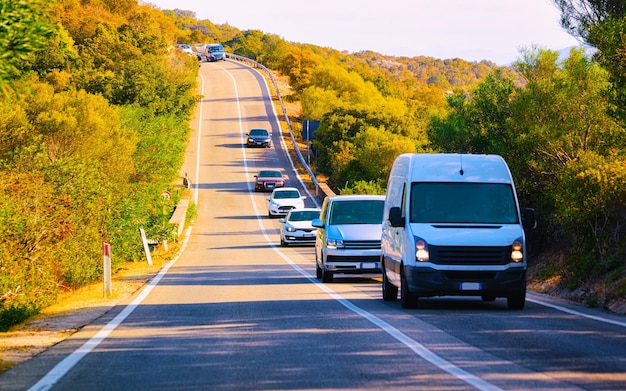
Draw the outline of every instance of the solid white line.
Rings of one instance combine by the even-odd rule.
[[[254,210],[261,231],[266,241],[277,254],[293,268],[327,294],[351,311],[359,315],[373,324],[406,346],[424,359],[446,372],[475,387],[480,390],[498,391],[502,389],[472,374],[444,359],[428,349],[424,346],[381,319],[357,306],[334,291],[324,284],[315,279],[280,250],[269,236],[255,202],[254,191],[250,182],[248,182],[248,190],[252,206]],[[245,174],[249,177],[250,175],[246,156],[245,149],[242,145],[242,150]],[[235,86],[236,102],[239,107],[239,99],[235,79],[231,76]],[[241,120],[240,122],[240,131],[243,141],[243,134],[241,130]],[[275,111],[273,116],[277,117]]]
[[[199,104],[197,139],[197,149],[195,170],[194,187],[193,203],[198,206],[198,195],[200,159],[202,130],[202,125],[203,105],[205,81],[203,76],[199,72],[199,76],[201,80],[201,85],[202,97]]]
[[[286,143],[282,135],[282,131],[276,110],[276,108],[272,101],[270,101],[274,117],[274,120],[280,133],[280,142],[283,147],[285,154],[287,158],[290,163],[291,169],[307,194],[310,200],[314,202],[315,206],[319,208],[320,205],[316,198],[311,193],[308,188],[305,184],[300,174],[296,168]],[[271,100],[271,93],[265,77],[257,68],[253,68],[256,72],[260,74],[264,82],[266,90]]]
[[[108,337],[110,333],[116,329],[136,308],[147,296],[176,261],[184,251],[189,240],[191,228],[189,228],[186,233],[181,249],[176,257],[164,266],[160,272],[149,283],[133,301],[127,306],[113,319],[84,344],[69,355],[55,366],[34,385],[28,391],[43,391],[48,390],[64,376],[83,358]],[[203,101],[201,100],[199,105],[198,134],[196,161],[196,173],[194,183],[194,202],[197,206],[198,198],[198,184],[200,160],[202,124],[202,119]],[[200,73],[201,83],[201,90],[204,94],[204,79]]]
[[[128,305],[112,320],[107,324],[90,339],[60,362],[53,368],[34,385],[28,390],[33,391],[41,391],[48,390],[64,376],[83,358],[108,337],[110,333],[116,329],[137,307],[144,300],[178,258],[178,255],[175,259],[166,264],[160,272],[148,284],[134,300]],[[185,236],[179,255],[183,253],[187,245],[189,239],[191,228],[189,228]]]
[[[626,323],[596,316],[587,314],[577,311],[561,306],[544,301],[536,299],[531,298],[527,296],[526,300],[534,303],[555,309],[559,311],[582,317],[594,320],[601,322],[615,325],[623,327],[626,327]]]

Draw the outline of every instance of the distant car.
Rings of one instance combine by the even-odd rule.
[[[264,147],[271,148],[271,138],[269,133],[267,129],[261,128],[253,128],[245,135],[248,136],[247,141],[247,147]]]
[[[255,191],[271,191],[276,188],[285,187],[285,181],[282,172],[278,170],[262,170],[254,177],[256,178],[255,185]]]
[[[289,211],[285,218],[279,219],[279,222],[283,224],[280,231],[280,242],[281,246],[286,246],[290,244],[302,244],[313,245],[315,244],[317,229],[311,225],[313,219],[319,218],[320,212],[320,208],[304,208],[302,209],[293,209]]]
[[[177,47],[184,52],[190,55],[194,55],[194,53],[191,46],[187,44],[178,44]]]
[[[297,188],[291,187],[281,187],[273,190],[271,196],[267,198],[268,202],[268,217],[285,216],[291,209],[300,209],[304,208],[304,200],[307,196],[302,196]]]

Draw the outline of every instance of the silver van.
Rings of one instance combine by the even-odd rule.
[[[527,257],[524,227],[533,229],[536,223],[533,209],[527,209],[521,214],[512,177],[504,159],[496,155],[449,154],[403,154],[396,158],[388,180],[382,229],[381,256],[383,281],[382,296],[385,301],[396,301],[399,288],[402,308],[415,308],[419,297],[458,295],[463,296],[479,296],[485,301],[492,301],[499,297],[506,297],[509,309],[522,309],[525,304]]]
[[[381,195],[338,195],[325,198],[321,208],[320,218],[312,220],[312,225],[318,228],[315,245],[316,276],[324,282],[332,282],[335,273],[352,274],[380,273],[381,235],[383,209],[385,197]]]

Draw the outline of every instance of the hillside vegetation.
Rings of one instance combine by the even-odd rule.
[[[253,59],[289,78],[293,92],[288,98],[301,104],[301,115],[290,120],[297,133],[301,120],[319,120],[321,125],[315,134],[313,168],[338,192],[384,192],[389,171],[396,155],[406,152],[494,153],[502,155],[510,165],[522,206],[535,208],[539,221],[538,229],[530,233],[531,279],[535,287],[548,280],[555,289],[574,291],[579,299],[591,305],[609,306],[613,301],[626,301],[626,245],[624,240],[626,211],[625,100],[623,86],[626,77],[621,68],[624,44],[615,39],[626,31],[624,9],[603,6],[601,1],[587,1],[589,14],[585,14],[572,1],[558,0],[557,4],[563,12],[565,26],[599,49],[594,59],[587,58],[583,49],[573,49],[565,60],[561,61],[557,52],[531,47],[521,50],[519,59],[512,67],[499,67],[489,62],[468,62],[461,59],[435,59],[423,56],[395,58],[372,52],[347,53],[328,48],[289,42],[257,30],[238,31],[229,26],[214,26],[208,21],[198,21],[192,12],[177,10],[165,11],[183,31],[178,41],[216,39],[225,44],[232,53]],[[223,32],[221,36],[210,35],[217,29]],[[207,38],[199,36],[199,32],[207,32]]]
[[[173,22],[159,11],[147,6],[138,6],[135,1],[30,1],[4,1],[0,7],[1,26],[0,31],[0,80],[3,92],[0,96],[0,308],[0,330],[5,329],[54,302],[61,291],[76,288],[102,278],[102,242],[111,243],[113,271],[122,263],[142,259],[142,246],[138,229],[144,228],[148,236],[157,240],[172,239],[175,232],[167,223],[180,192],[173,185],[181,165],[189,131],[186,123],[197,100],[195,89],[198,65],[196,60],[170,49],[176,33]],[[172,200],[161,197],[166,189],[173,194]]]
[[[422,56],[395,58],[372,52],[350,53],[287,41],[275,35],[197,20],[193,12],[181,10],[161,11],[133,0],[26,0],[4,3],[0,16],[5,21],[0,40],[0,81],[3,93],[0,97],[0,263],[0,328],[6,328],[54,302],[59,293],[102,278],[102,241],[111,243],[114,263],[130,262],[142,259],[138,230],[143,227],[151,238],[175,240],[174,231],[167,221],[181,193],[175,185],[189,131],[187,123],[196,101],[197,60],[175,49],[175,43],[198,44],[221,41],[229,52],[256,60],[288,79],[293,92],[286,99],[301,106],[299,116],[290,119],[297,133],[300,120],[319,120],[321,125],[316,134],[314,168],[338,192],[383,192],[394,157],[403,152],[461,152],[502,154],[510,165],[523,206],[535,207],[541,225],[531,236],[533,279],[556,281],[561,288],[585,291],[587,303],[606,306],[626,295],[624,223],[626,208],[626,158],[624,154],[624,108],[615,89],[621,79],[607,64],[590,59],[575,49],[563,63],[554,52],[529,47],[516,65],[507,69],[485,61],[478,63],[455,59],[441,60]],[[166,189],[173,194],[172,200],[161,196]]]

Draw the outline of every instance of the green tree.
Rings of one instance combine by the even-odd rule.
[[[385,184],[388,178],[394,161],[397,156],[403,153],[416,153],[416,146],[414,141],[407,137],[389,132],[382,128],[368,127],[356,135],[354,139],[356,150],[353,158],[358,161],[359,165],[362,169],[361,176],[363,180],[369,181],[373,180]]]
[[[470,153],[494,153],[506,155],[510,150],[514,135],[509,134],[507,130],[507,122],[510,117],[510,107],[516,91],[513,80],[498,70],[496,70],[468,94],[460,90],[448,97],[449,113],[446,119],[434,118],[428,131],[429,137],[434,148],[447,152]]]
[[[37,312],[43,307],[52,303],[59,291],[60,269],[56,251],[77,227],[67,224],[69,213],[67,208],[71,202],[65,197],[56,194],[54,187],[46,182],[42,174],[22,174],[5,171],[0,171],[0,293],[0,330],[6,330],[8,326],[18,323]]]
[[[38,0],[18,0],[0,2],[0,84],[4,89],[7,83],[11,83],[23,76],[24,65],[34,62],[34,57],[37,52],[48,45],[48,39],[53,33],[54,29],[53,25],[49,23],[46,12],[49,2]]]
[[[623,123],[626,123],[626,43],[623,38],[626,33],[626,2],[618,0],[553,0],[561,12],[561,23],[573,36],[581,38],[584,42],[598,49],[595,57],[602,66],[609,72],[611,85],[607,89],[614,104],[611,113]]]
[[[311,51],[297,47],[293,47],[284,57],[278,69],[284,74],[288,76],[290,81],[290,86],[299,92],[311,85],[311,81],[315,68],[322,62],[320,58]]]

